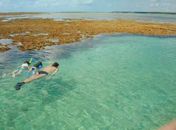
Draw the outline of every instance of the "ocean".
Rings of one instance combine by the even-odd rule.
[[[154,130],[172,120],[176,117],[176,88],[176,67],[176,37],[157,37],[137,35],[121,34],[115,34],[113,35],[99,35],[93,38],[84,40],[76,43],[65,45],[47,47],[46,49],[38,51],[33,51],[21,52],[15,47],[9,51],[4,53],[0,53],[0,116],[0,130],[88,130]],[[8,74],[13,71],[25,60],[33,58],[33,62],[42,61],[45,67],[46,66],[56,61],[60,63],[60,71],[54,75],[44,78],[25,85],[20,91],[16,91],[14,87],[16,83],[28,77],[27,71],[14,79]]]

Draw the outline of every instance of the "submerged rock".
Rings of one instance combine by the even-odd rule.
[[[0,33],[0,39],[4,38],[3,37],[2,33],[1,35]]]
[[[6,45],[0,45],[0,52],[4,52],[10,50],[10,48]]]
[[[30,34],[30,32],[24,32],[22,33],[16,33],[8,35],[11,37],[20,36],[18,35],[25,36]]]
[[[39,33],[37,34],[33,34],[33,36],[48,36],[50,34],[46,33]]]
[[[24,45],[20,42],[18,42],[14,44],[18,47],[22,46]]]
[[[49,42],[55,43],[59,43],[59,39],[57,38],[52,38],[48,40],[50,41]]]

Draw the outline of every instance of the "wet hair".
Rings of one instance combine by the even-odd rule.
[[[30,65],[30,62],[28,61],[23,62],[26,63],[29,65]]]
[[[58,68],[59,64],[59,63],[56,62],[52,64],[52,66]]]

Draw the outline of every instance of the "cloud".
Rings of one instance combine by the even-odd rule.
[[[72,0],[74,3],[79,4],[91,4],[95,1],[93,0]]]
[[[176,12],[176,1],[174,0],[150,0],[150,6],[149,4],[150,8],[148,8],[152,11],[168,12]]]
[[[51,0],[0,0],[0,12],[17,11],[39,11],[37,12],[44,11],[54,12],[65,11],[103,11],[101,12],[108,11],[156,11],[163,11],[176,12],[176,0],[147,0],[143,1],[139,0],[133,0],[133,2],[130,1],[132,0],[100,0]]]
[[[5,1],[3,0],[1,0],[0,3],[0,7],[4,5],[5,5]]]
[[[152,3],[151,2],[150,7],[159,7],[159,3]]]
[[[159,0],[150,0],[150,7],[158,7],[159,5]]]
[[[41,6],[39,7],[44,6],[49,6],[47,7],[54,6],[60,6],[58,5],[62,6],[65,6],[67,9],[68,6],[83,5],[90,4],[94,2],[94,0],[46,0],[44,3],[44,0],[38,0],[34,2],[35,7],[36,6]]]
[[[33,5],[33,6],[38,7],[44,8],[57,6],[60,5],[60,2],[57,2],[57,0],[52,0],[43,2],[43,0],[38,0],[34,2]]]

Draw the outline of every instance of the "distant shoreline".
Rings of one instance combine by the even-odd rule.
[[[113,13],[131,13],[144,14],[176,14],[176,12],[124,12],[114,11],[110,12]]]
[[[56,21],[49,19],[22,19],[20,20],[13,20],[6,22],[4,22],[0,21],[0,39],[12,39],[14,43],[13,44],[23,51],[32,50],[38,50],[43,49],[47,46],[58,45],[63,44],[67,44],[71,43],[78,42],[84,39],[91,38],[97,35],[105,33],[107,34],[122,33],[135,34],[139,35],[156,36],[176,36],[176,24],[156,23],[143,22],[139,22],[132,20],[74,20]],[[4,46],[0,45],[0,50],[1,52],[6,51],[10,49],[7,45]]]
[[[117,11],[103,12],[95,12],[91,11],[93,12],[85,11],[70,11],[72,12],[66,11],[62,11],[64,12],[0,12],[0,15],[18,15],[22,14],[20,15],[27,14],[36,14],[51,13],[122,13],[127,14],[125,13],[132,14],[134,13],[139,14],[176,14],[176,12],[141,12],[139,11],[140,12],[136,11],[132,12],[134,11],[127,12],[129,11]]]

